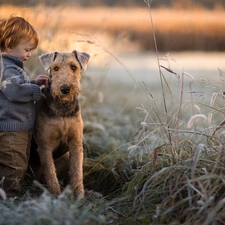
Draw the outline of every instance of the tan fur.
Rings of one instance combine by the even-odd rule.
[[[40,56],[40,60],[46,70],[49,70],[49,86],[45,87],[44,92],[46,99],[43,99],[37,103],[36,123],[34,133],[34,138],[38,146],[37,150],[39,154],[43,174],[49,191],[55,195],[59,195],[61,191],[56,172],[55,164],[54,160],[59,159],[69,153],[69,180],[70,186],[75,194],[83,197],[84,193],[83,180],[83,149],[82,144],[83,126],[83,122],[80,109],[78,103],[78,96],[80,89],[80,79],[82,70],[86,68],[90,56],[82,52],[74,51],[71,53],[60,53],[56,52],[50,53]]]

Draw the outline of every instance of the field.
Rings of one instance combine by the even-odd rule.
[[[191,50],[222,51],[225,47],[225,23],[223,10],[209,11],[198,8],[194,10],[165,9],[133,8],[129,9],[107,8],[47,8],[43,6],[32,8],[17,8],[10,6],[0,6],[0,17],[5,17],[13,13],[24,16],[36,27],[40,36],[40,45],[26,65],[30,76],[44,72],[36,58],[40,53],[51,51],[69,51],[77,49],[90,53],[92,57],[89,67],[82,78],[82,92],[80,98],[84,123],[84,185],[90,191],[97,192],[82,199],[74,199],[69,190],[65,190],[58,198],[53,197],[43,185],[25,180],[23,187],[24,194],[14,199],[7,199],[0,188],[0,195],[6,200],[0,200],[0,225],[7,224],[54,224],[92,224],[145,225],[149,224],[196,225],[224,224],[225,216],[225,160],[225,135],[223,128],[225,123],[224,104],[224,87],[225,79],[224,68],[218,68],[217,73],[202,80],[183,70],[179,71],[173,68],[174,59],[164,52]],[[136,52],[143,55],[149,50],[154,55],[157,74],[157,79],[152,79],[150,83],[137,81],[131,70],[118,55],[127,54],[131,56]],[[115,79],[108,79],[108,74],[116,73],[115,66],[112,71],[109,65],[111,61],[120,66],[128,78],[125,82],[120,74],[115,74]],[[138,60],[132,60],[129,65],[149,62]],[[207,67],[207,63],[203,62],[202,67]]]
[[[225,26],[225,21],[224,19],[225,13],[224,9],[206,10],[197,7],[185,10],[177,8],[171,9],[155,9],[151,11],[154,27],[152,25],[150,19],[150,12],[148,7],[144,8],[132,8],[128,9],[114,8],[85,8],[67,7],[49,8],[41,6],[35,8],[27,8],[25,7],[17,8],[10,6],[1,6],[0,11],[0,18],[6,17],[12,13],[23,16],[29,20],[39,31],[41,42],[40,48],[45,49],[45,44],[48,43],[48,49],[55,48],[57,42],[57,48],[65,49],[71,47],[75,42],[81,38],[78,34],[88,33],[89,35],[104,41],[108,45],[113,43],[117,48],[130,49],[137,47],[143,50],[154,50],[154,41],[152,35],[153,27],[157,39],[159,51],[199,50],[210,51],[223,51],[225,48],[225,36],[224,32]]]

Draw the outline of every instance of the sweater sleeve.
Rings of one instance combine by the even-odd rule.
[[[25,81],[23,75],[18,71],[14,68],[6,68],[3,73],[3,82],[6,81],[5,83],[6,83],[1,89],[1,90],[6,97],[12,102],[25,102],[36,101],[40,100],[41,96],[41,94],[39,86]]]
[[[32,99],[33,101],[37,101],[41,99],[41,95],[40,88],[39,86],[35,84],[31,84],[31,86],[33,90],[33,98]]]

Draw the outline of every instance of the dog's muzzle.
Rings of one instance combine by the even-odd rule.
[[[63,94],[68,94],[70,91],[70,86],[66,85],[62,85],[60,88],[60,90],[62,93]]]

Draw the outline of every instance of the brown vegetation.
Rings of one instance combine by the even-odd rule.
[[[207,10],[198,8],[194,10],[189,9],[187,10],[177,8],[171,9],[154,9],[150,12],[147,6],[144,8],[97,8],[61,7],[55,8],[40,6],[33,8],[18,8],[10,6],[2,6],[0,9],[0,18],[6,17],[13,13],[24,16],[37,28],[40,35],[42,44],[47,40],[51,39],[51,44],[55,43],[57,46],[63,43],[64,47],[70,45],[78,40],[75,36],[80,32],[83,32],[98,37],[98,39],[104,42],[106,37],[118,42],[128,43],[137,44],[143,50],[153,50],[154,46],[150,16],[151,12],[154,22],[154,27],[158,45],[160,51],[200,50],[207,51],[221,51],[225,50],[225,11],[221,9],[211,10]],[[131,47],[129,44],[127,48]]]

